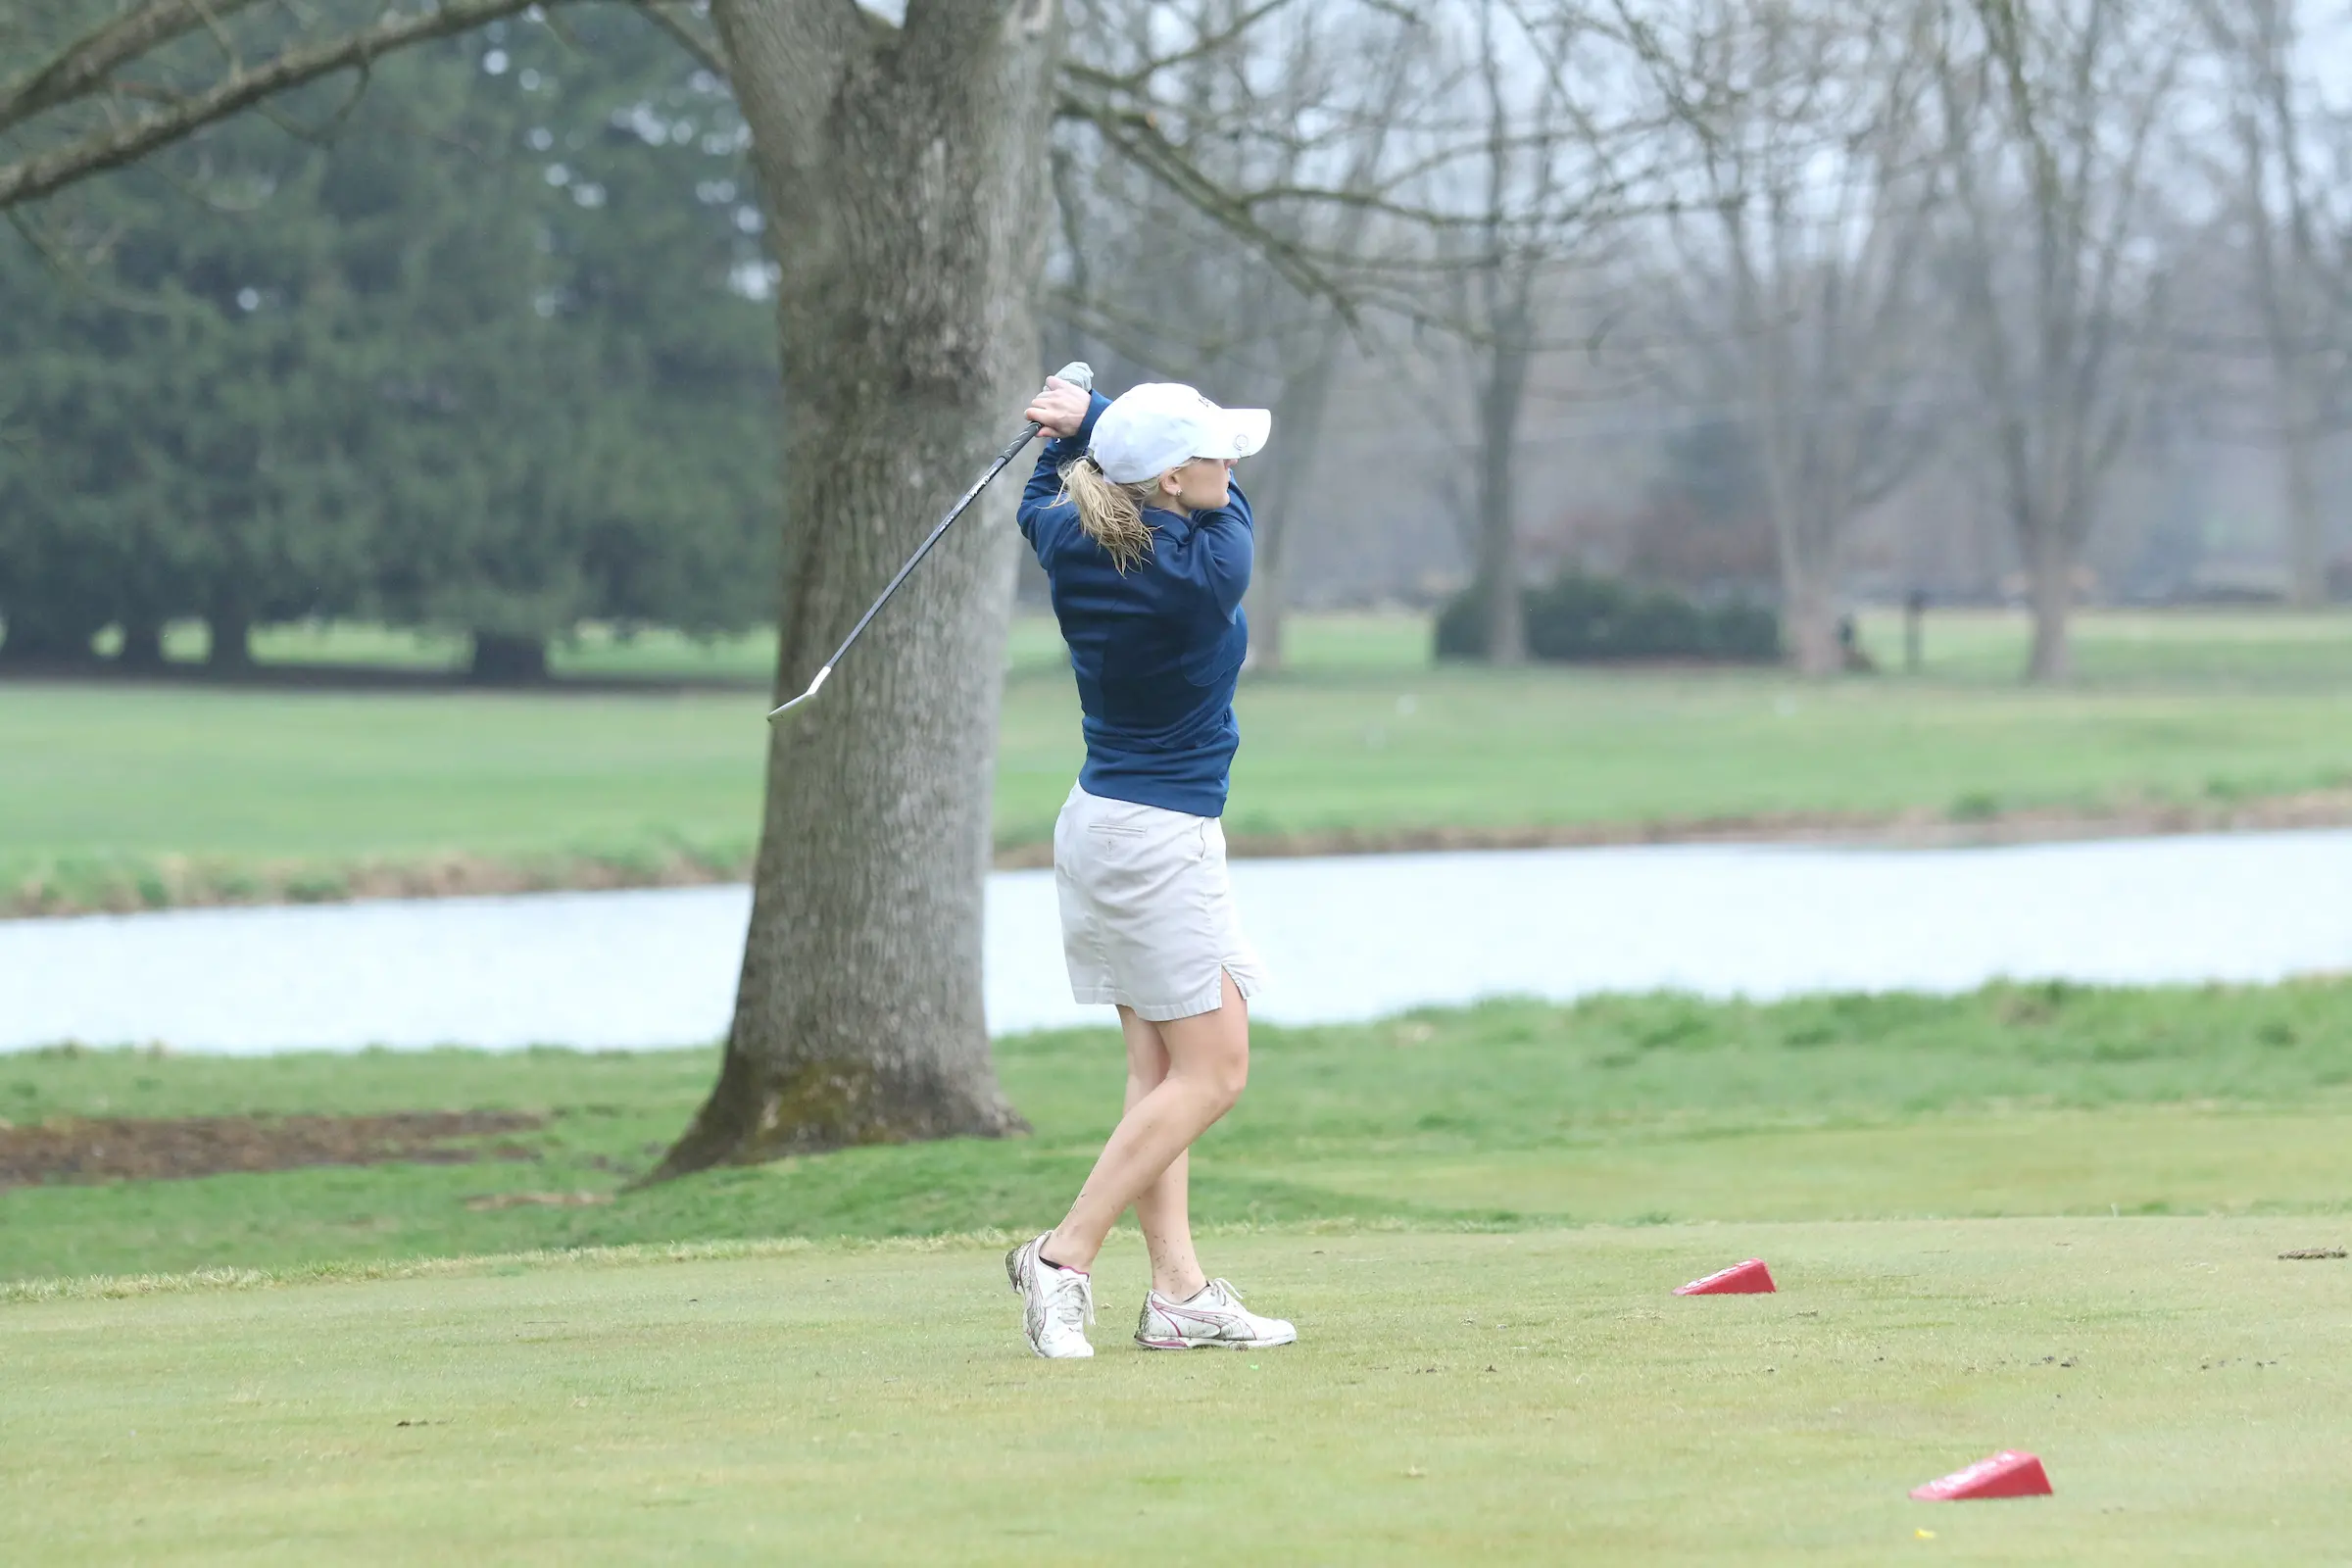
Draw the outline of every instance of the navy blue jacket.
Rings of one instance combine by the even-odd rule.
[[[1049,442],[1023,496],[1018,522],[1050,579],[1054,606],[1077,680],[1088,755],[1078,781],[1090,794],[1203,816],[1221,816],[1240,736],[1231,706],[1249,639],[1242,602],[1250,578],[1253,545],[1250,509],[1237,484],[1225,509],[1191,514],[1146,509],[1153,540],[1151,554],[1122,575],[1105,550],[1081,529],[1073,503],[1061,501],[1060,468],[1081,457],[1107,400],[1098,393],[1077,436]]]

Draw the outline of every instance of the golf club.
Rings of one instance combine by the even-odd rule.
[[[846,653],[906,579],[983,490],[1041,431],[1041,426],[1030,422],[1000,454],[976,481],[956,501],[877,598],[819,670],[805,692],[771,710],[766,716],[770,722],[814,697]],[[1082,362],[1072,362],[1054,373],[1055,377],[1091,392],[1094,376],[1092,367]]]

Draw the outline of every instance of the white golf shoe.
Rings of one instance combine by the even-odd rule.
[[[1228,1281],[1214,1278],[1197,1295],[1186,1301],[1173,1301],[1154,1290],[1148,1293],[1135,1338],[1141,1347],[1157,1349],[1180,1349],[1200,1348],[1256,1348],[1294,1344],[1298,1333],[1289,1321],[1256,1315],[1246,1308]]]
[[[1025,1330],[1032,1352],[1043,1358],[1086,1358],[1095,1354],[1083,1329],[1095,1320],[1089,1274],[1062,1268],[1043,1260],[1039,1253],[1050,1232],[1009,1250],[1004,1261],[1012,1290],[1025,1299]]]

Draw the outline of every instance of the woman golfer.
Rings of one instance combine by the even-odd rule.
[[[1248,640],[1242,604],[1253,562],[1250,508],[1230,474],[1235,461],[1259,451],[1271,428],[1266,411],[1221,410],[1185,385],[1143,384],[1112,402],[1053,378],[1025,416],[1053,435],[1019,508],[1020,526],[1044,566],[1082,700],[1086,761],[1055,825],[1054,861],[1067,964],[1076,1001],[1116,1005],[1127,1050],[1126,1111],[1060,1226],[1007,1254],[1008,1277],[1024,1298],[1027,1341],[1040,1357],[1090,1357],[1091,1267],[1113,1223],[1132,1204],[1149,1250],[1152,1279],[1135,1338],[1146,1348],[1262,1347],[1294,1342],[1293,1325],[1248,1312],[1227,1281],[1205,1279],[1193,1248],[1188,1215],[1188,1148],[1237,1102],[1248,1076],[1248,1003],[1264,979],[1234,911],[1220,822],[1239,736],[1231,706]]]

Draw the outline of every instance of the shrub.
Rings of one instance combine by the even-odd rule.
[[[1708,608],[1665,589],[1643,588],[1568,570],[1544,586],[1521,590],[1529,654],[1540,660],[1580,662],[1648,660],[1694,660],[1770,663],[1782,656],[1779,620],[1772,609],[1743,601]],[[1484,607],[1474,584],[1446,604],[1437,622],[1436,651],[1438,658],[1482,659],[1487,651]]]

